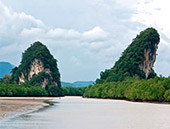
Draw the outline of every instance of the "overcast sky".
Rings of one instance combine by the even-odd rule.
[[[169,71],[170,62],[170,7],[169,9],[170,1],[164,0],[48,0],[0,0],[0,61],[7,61],[15,65],[19,65],[21,58],[22,52],[28,48],[34,41],[40,41],[47,46],[53,55],[58,61],[59,68],[62,80],[71,82],[81,80],[90,80],[94,81],[99,75],[101,71],[112,67],[114,63],[118,60],[123,50],[127,47],[140,31],[152,26],[157,29],[161,37],[161,41],[159,45],[158,54],[154,68],[157,73],[166,76],[170,76],[170,69]]]

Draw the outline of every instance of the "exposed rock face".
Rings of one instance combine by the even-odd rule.
[[[23,53],[23,57],[21,63],[17,69],[17,67],[13,69],[12,79],[14,83],[16,83],[21,84],[26,82],[30,84],[31,85],[39,85],[43,88],[47,88],[47,85],[52,85],[59,86],[59,88],[61,84],[60,79],[60,75],[59,71],[57,67],[57,62],[50,53],[46,46],[39,42],[35,42],[34,44],[25,51],[25,53]]]
[[[21,73],[21,76],[19,78],[19,85],[20,85],[25,82],[25,78],[23,73]]]
[[[37,75],[41,72],[44,72],[50,74],[50,70],[48,68],[44,68],[43,62],[39,59],[34,59],[31,64],[30,67],[30,71],[28,77],[29,82],[33,76],[33,75]]]
[[[107,69],[103,72],[100,73],[100,79],[98,79],[97,78],[96,83],[100,83],[116,81],[122,81],[131,78],[138,78],[142,79],[147,78],[152,78],[156,76],[156,74],[153,69],[154,63],[156,59],[156,53],[160,39],[158,32],[153,28],[147,28],[147,29],[143,31],[138,35],[136,37],[123,53],[119,59],[111,69]]]
[[[29,80],[30,81],[34,75],[38,75],[40,72],[44,72],[48,74],[50,74],[50,70],[48,68],[44,68],[43,62],[39,59],[34,59],[31,64],[30,67],[30,71],[28,75],[28,79],[25,78],[23,73],[22,72],[19,78],[19,84],[21,84],[25,82],[25,80]],[[47,88],[46,87],[48,84],[48,80],[49,79],[45,78],[44,79],[41,83],[41,87],[43,88]],[[57,83],[56,82],[52,83],[57,86]]]
[[[31,66],[30,71],[28,76],[28,80],[32,80],[31,79],[34,74],[38,75],[38,73],[43,71],[44,69],[42,61],[38,59],[34,59],[33,62],[32,61],[30,68]]]
[[[41,87],[44,88],[46,88],[47,84],[48,86],[48,81],[50,81],[46,78],[44,78],[44,79],[41,83]],[[56,85],[57,87],[57,84]]]
[[[156,58],[156,51],[158,47],[157,48],[158,44],[156,44],[155,47],[155,51],[153,52],[152,53],[151,49],[146,50],[148,49],[144,49],[144,53],[145,61],[144,59],[143,64],[140,64],[139,67],[145,74],[145,78],[149,78],[148,77],[151,72],[155,62]]]

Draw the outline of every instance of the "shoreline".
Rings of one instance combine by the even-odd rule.
[[[27,113],[36,111],[47,106],[49,106],[53,104],[49,101],[52,100],[59,100],[60,98],[61,97],[0,97],[0,121],[6,118],[15,116],[20,115]],[[168,102],[164,102],[146,101],[133,101],[126,99],[122,99],[104,98],[93,98],[78,96],[66,96],[61,98],[74,98],[74,97],[79,98],[89,99],[100,100],[120,101],[136,103],[145,104],[154,104],[169,105],[170,103]]]
[[[166,105],[170,105],[170,102],[162,101],[144,101],[136,100],[132,100],[124,98],[125,99],[117,98],[106,98],[92,97],[83,97],[82,95],[82,98],[91,99],[105,100],[116,100],[120,101],[118,100],[122,101],[136,103],[140,103],[153,104],[159,104]]]
[[[56,97],[53,98],[49,97],[0,97],[0,121],[6,118],[11,117],[17,115],[23,114],[28,112],[32,112],[40,109],[46,106],[50,106],[50,103],[48,103],[49,100],[54,99],[60,99]]]

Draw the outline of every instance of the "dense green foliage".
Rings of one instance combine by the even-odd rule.
[[[16,96],[14,97],[18,96],[20,97],[23,96],[48,96],[48,94],[46,90],[41,88],[38,86],[21,85],[20,86],[15,84],[14,84],[0,83],[0,94],[1,98],[3,96],[14,96],[12,97]]]
[[[50,75],[44,72],[39,72],[38,75],[33,75],[33,76],[30,81],[27,81],[24,83],[29,85],[36,86],[40,86],[41,84],[44,80],[44,78],[48,79],[48,85],[51,85],[51,80]]]
[[[52,85],[50,85],[47,87],[48,95],[51,96],[64,96],[63,91],[61,87],[57,87]]]
[[[62,87],[64,97],[65,96],[83,96],[83,95],[85,91],[86,87],[73,87],[69,86],[67,87]]]
[[[45,89],[44,89],[40,87],[35,85],[33,86],[31,86],[27,84],[20,85],[14,84],[4,83],[0,83],[0,97],[4,97],[8,96],[11,97],[19,97],[26,96],[24,97],[35,96],[39,97],[42,96],[50,96],[54,97],[63,96],[82,96],[84,94],[85,90],[86,87],[59,87],[52,85],[47,85],[49,86]]]
[[[139,67],[140,63],[141,65],[145,59],[144,52],[144,50],[146,50],[150,49],[152,55],[149,56],[153,57],[151,56],[156,53],[157,47],[156,47],[160,40],[159,35],[155,29],[151,28],[147,28],[147,29],[143,31],[138,35],[136,37],[124,52],[123,52],[121,57],[120,58],[115,64],[113,68],[105,70],[105,71],[100,73],[100,79],[98,79],[97,78],[96,83],[113,82],[121,81],[125,80],[130,77],[134,77],[138,76],[140,79],[144,79],[145,78],[145,74]],[[149,78],[152,78],[156,76],[156,75],[152,68],[152,71],[149,76]]]
[[[38,59],[42,61],[43,63],[44,68],[48,68],[51,72],[49,76],[51,81],[50,80],[49,83],[56,82],[60,88],[61,84],[60,79],[60,75],[59,71],[57,67],[57,60],[51,55],[49,50],[48,50],[46,46],[39,42],[36,42],[30,46],[22,55],[22,60],[20,65],[18,66],[20,67],[15,67],[12,71],[12,81],[17,84],[18,84],[19,80],[19,78],[21,75],[21,73],[23,73],[25,78],[28,82],[28,72],[29,74],[31,64],[34,59]],[[39,77],[34,77],[32,82],[35,84],[35,82],[36,78],[39,79],[38,81],[38,83],[42,76],[39,78]],[[43,75],[47,76],[44,74],[43,74]]]
[[[105,98],[124,99],[126,99],[134,101],[156,101],[161,102],[170,101],[170,77],[168,78],[163,78],[155,77],[154,79],[142,80],[128,80],[120,82],[113,82],[100,84],[96,84],[93,86],[91,86],[87,87],[83,96],[86,97]]]

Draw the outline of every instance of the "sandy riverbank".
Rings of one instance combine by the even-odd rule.
[[[42,97],[0,97],[0,120],[6,117],[15,115],[19,113],[19,114],[23,114],[22,113],[31,111],[38,110],[38,109],[44,107],[42,106],[46,106],[50,105],[44,102],[46,100],[54,99],[58,99],[58,98]]]

